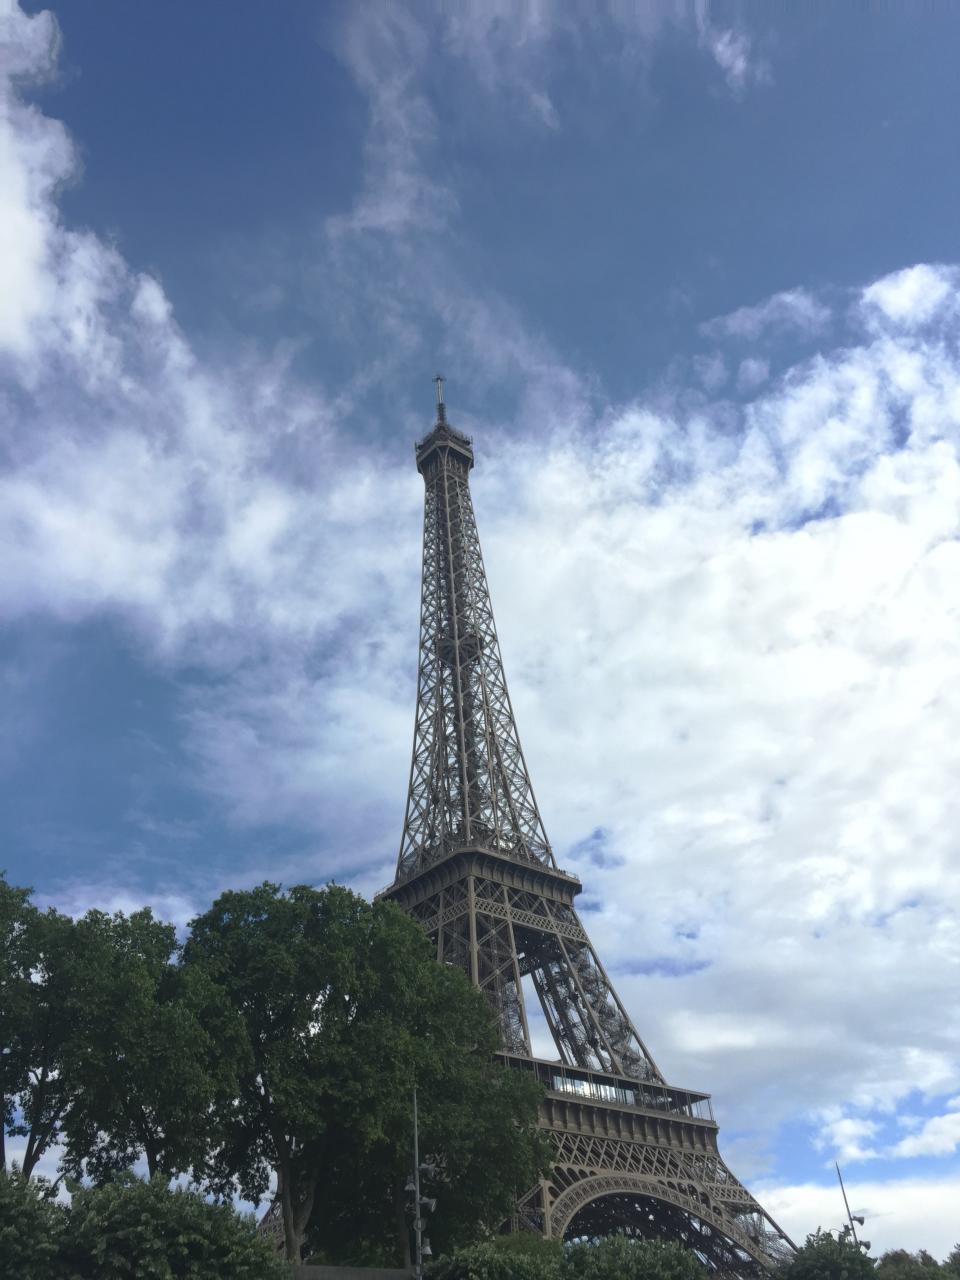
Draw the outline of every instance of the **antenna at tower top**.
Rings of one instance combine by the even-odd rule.
[[[433,380],[436,386],[437,404],[437,419],[438,423],[446,423],[445,405],[443,395],[443,388],[445,380],[442,375],[437,374]]]

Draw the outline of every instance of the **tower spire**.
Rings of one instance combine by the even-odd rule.
[[[444,401],[444,384],[445,380],[442,375],[437,374],[433,380],[436,387],[437,415],[437,425],[446,424],[446,409]]]

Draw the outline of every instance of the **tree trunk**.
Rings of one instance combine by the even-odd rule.
[[[308,1224],[313,1210],[317,1180],[315,1176],[311,1176],[304,1187],[300,1191],[298,1198],[299,1202],[296,1206],[294,1212],[294,1225],[296,1233],[298,1255],[297,1259],[299,1263],[302,1251],[302,1247]]]
[[[50,1130],[45,1134],[33,1128],[30,1132],[24,1154],[21,1171],[25,1179],[29,1180],[37,1164],[44,1153],[49,1142]]]
[[[278,1190],[284,1234],[286,1260],[296,1266],[301,1262],[303,1243],[315,1201],[317,1178],[313,1176],[303,1180],[303,1185],[295,1189],[292,1162],[289,1158],[284,1158],[278,1171]]]
[[[289,1163],[289,1159],[282,1159],[278,1174],[278,1194],[280,1199],[281,1215],[284,1233],[285,1252],[286,1260],[295,1265],[300,1264],[300,1242],[296,1237]]]

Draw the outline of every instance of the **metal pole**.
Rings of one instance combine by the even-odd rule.
[[[417,1280],[422,1280],[422,1230],[420,1184],[420,1172],[419,1149],[417,1094],[415,1085],[413,1091],[413,1137],[414,1171],[415,1215],[414,1221],[415,1241],[415,1267],[414,1274]]]
[[[838,1161],[835,1165],[844,1201],[849,1223],[853,1238],[855,1244],[859,1245],[854,1222],[851,1213],[844,1185],[840,1171]]]

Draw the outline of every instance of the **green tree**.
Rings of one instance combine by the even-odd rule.
[[[864,1280],[875,1275],[874,1261],[848,1236],[836,1237],[827,1232],[819,1230],[807,1237],[806,1241],[780,1270],[782,1280]]]
[[[509,1216],[518,1193],[527,1190],[549,1166],[550,1151],[536,1124],[541,1091],[533,1077],[497,1064],[498,1028],[487,1003],[460,970],[436,964],[434,952],[420,929],[394,907],[386,903],[379,931],[382,951],[373,964],[386,977],[363,1010],[374,1037],[386,1026],[402,1029],[391,1067],[396,1082],[380,1100],[379,1130],[366,1145],[351,1143],[347,1132],[336,1135],[320,1207],[311,1224],[310,1241],[336,1262],[410,1264],[412,1196],[406,1189],[411,1176],[412,1150],[411,1077],[417,1081],[422,1172],[420,1193],[437,1201],[436,1211],[428,1216],[427,1232],[435,1250],[445,1250],[489,1234]],[[375,1073],[388,1082],[382,1066]]]
[[[4,877],[0,877],[0,1172],[6,1171],[6,1135],[12,1129],[16,1104],[27,1077],[27,1062],[28,1056],[26,1026],[29,1016],[31,955],[26,939],[29,922],[37,911],[29,902],[30,890],[9,885]]]
[[[435,1252],[443,1252],[491,1234],[509,1217],[517,1197],[550,1168],[550,1150],[536,1123],[541,1089],[531,1076],[499,1065],[494,1056],[498,1041],[497,1029],[485,1002],[459,970],[438,966],[429,951],[423,958],[409,1024],[417,1031],[410,1048],[418,1085],[421,1154],[425,1167],[421,1177],[421,1194],[436,1201],[436,1210],[428,1215],[426,1231]],[[309,1244],[336,1263],[409,1265],[412,1196],[406,1189],[412,1171],[410,1091],[399,1091],[383,1104],[380,1134],[364,1148],[351,1148],[346,1132],[337,1140],[320,1211],[310,1225]],[[411,939],[419,952],[420,936]]]
[[[64,1071],[64,1053],[76,1030],[76,1017],[79,1006],[75,968],[72,961],[73,920],[53,910],[41,913],[29,900],[31,890],[12,886],[0,876],[0,1093],[2,1168],[7,1168],[5,1135],[27,1138],[20,1168],[29,1179],[46,1150],[58,1141],[65,1116],[74,1100],[73,1084]]]
[[[940,1267],[935,1258],[924,1249],[912,1254],[904,1249],[886,1251],[880,1258],[876,1266],[876,1274],[883,1280],[932,1280],[931,1271],[939,1271]]]
[[[128,915],[89,911],[73,928],[73,947],[82,1002],[75,1018],[75,1034],[64,1050],[63,1070],[75,1097],[62,1125],[66,1146],[64,1168],[76,1177],[85,1175],[100,1183],[144,1155],[150,1176],[169,1177],[204,1163],[209,1147],[217,1142],[212,1126],[215,1100],[235,1097],[237,1072],[245,1045],[240,1022],[221,992],[202,972],[177,965],[178,950],[174,927],[155,919],[148,908]]]
[[[705,1269],[692,1251],[676,1243],[657,1240],[635,1240],[622,1235],[614,1235],[595,1244],[577,1244],[570,1247],[564,1257],[561,1272],[561,1280],[705,1280]]]
[[[53,1199],[52,1190],[42,1179],[29,1180],[18,1172],[7,1174],[0,1172],[0,1275],[26,1280],[64,1280],[60,1260],[61,1241],[67,1220],[66,1210]]]
[[[952,1277],[960,1277],[960,1243],[957,1243],[942,1265],[944,1270]]]
[[[75,1190],[66,1233],[61,1250],[61,1280],[210,1280],[218,1276],[234,1280],[289,1280],[289,1272],[268,1242],[257,1236],[253,1218],[241,1218],[229,1205],[207,1202],[198,1194],[181,1189],[171,1190],[162,1178],[143,1182],[128,1173],[101,1187]]]
[[[236,1099],[223,1119],[227,1139],[207,1170],[209,1186],[227,1191],[235,1177],[246,1199],[260,1199],[274,1170],[289,1260],[299,1261],[308,1223],[313,1219],[314,1249],[340,1253],[347,1240],[367,1241],[368,1253],[392,1239],[409,1250],[403,1186],[410,1172],[411,1086],[417,1080],[424,1102],[424,1152],[441,1152],[441,1130],[462,1160],[463,1172],[450,1157],[438,1172],[452,1221],[463,1211],[469,1174],[478,1178],[474,1213],[504,1216],[516,1186],[535,1180],[543,1159],[535,1126],[538,1089],[532,1081],[493,1066],[495,1035],[488,1010],[462,974],[437,964],[424,932],[392,903],[368,903],[341,887],[281,889],[266,883],[251,891],[224,893],[192,926],[185,952],[186,964],[200,967],[221,985],[243,1017],[251,1057]],[[470,1102],[455,1106],[460,1085],[488,1110],[490,1139],[460,1140]],[[489,1160],[486,1182],[479,1174]]]

